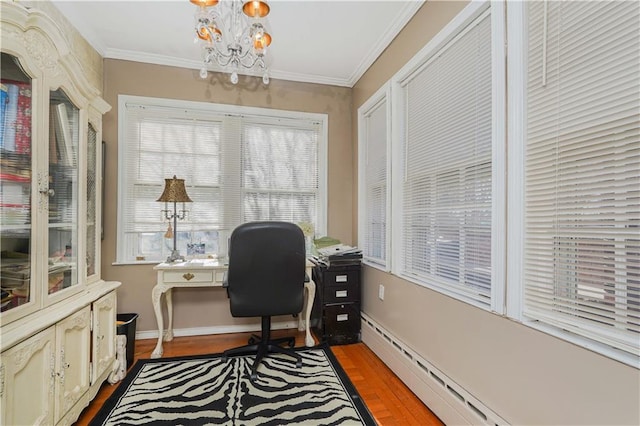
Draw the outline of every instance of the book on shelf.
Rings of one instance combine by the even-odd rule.
[[[27,154],[31,152],[31,83],[3,79],[0,88],[0,148],[6,151]]]
[[[7,90],[7,94],[6,109],[4,113],[3,134],[1,147],[5,150],[10,151],[15,151],[16,129],[19,89],[17,85],[9,83],[5,83]]]
[[[4,148],[4,125],[8,103],[8,87],[3,82],[0,86],[0,148]]]

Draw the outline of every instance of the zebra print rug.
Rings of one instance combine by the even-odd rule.
[[[91,422],[90,426],[105,425],[138,425],[143,424],[166,425],[274,425],[293,424],[316,425],[375,425],[373,418],[327,345],[298,349],[303,362],[302,368],[296,368],[290,357],[274,354],[265,357],[258,369],[258,379],[253,382],[248,379],[252,356],[242,356],[223,359],[220,354],[188,357],[139,360]]]

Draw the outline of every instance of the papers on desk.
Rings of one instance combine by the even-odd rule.
[[[319,254],[320,254],[322,258],[329,262],[340,261],[349,261],[358,260],[362,258],[362,252],[359,248],[346,245],[342,244],[338,244],[326,247],[317,250]]]
[[[325,257],[346,255],[351,254],[361,254],[361,250],[359,248],[346,245],[342,244],[338,244],[330,246],[324,248],[318,249],[319,254]]]

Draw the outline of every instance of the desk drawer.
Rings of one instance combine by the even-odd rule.
[[[337,285],[324,287],[324,303],[327,304],[343,303],[348,302],[360,302],[360,288],[357,281],[348,285]]]
[[[192,271],[167,271],[163,273],[163,281],[166,283],[204,283],[208,282],[213,283],[214,281],[214,271]]]

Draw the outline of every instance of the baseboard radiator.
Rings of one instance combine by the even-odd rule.
[[[456,383],[413,351],[406,345],[362,312],[362,340],[443,422],[448,425],[460,425],[464,424],[475,425],[481,424],[494,426],[509,424]]]

